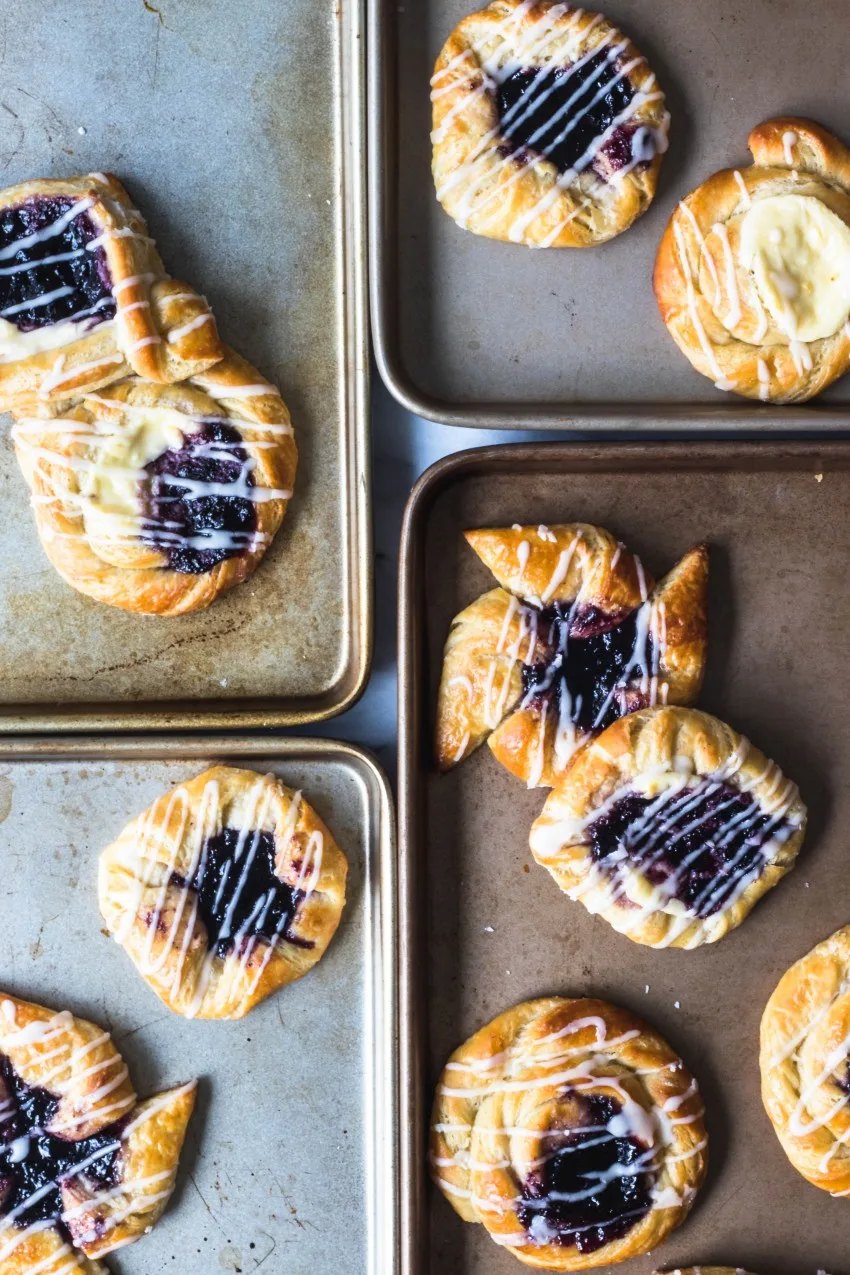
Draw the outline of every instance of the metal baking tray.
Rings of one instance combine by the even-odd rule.
[[[494,1245],[481,1227],[463,1223],[427,1180],[424,1145],[434,1084],[450,1051],[503,1008],[541,994],[601,994],[642,1014],[677,1048],[698,1077],[706,1102],[711,1172],[690,1219],[651,1255],[611,1269],[626,1275],[645,1275],[657,1268],[716,1263],[781,1275],[819,1270],[850,1275],[847,1207],[805,1182],[789,1164],[763,1110],[759,1095],[758,1024],[766,1002],[786,968],[850,918],[850,896],[835,884],[846,879],[850,814],[848,708],[850,599],[845,586],[850,545],[850,444],[653,444],[598,447],[552,443],[494,447],[455,456],[429,469],[410,497],[404,526],[400,603],[400,888],[402,1066],[401,1125],[410,1176],[403,1201],[404,1275],[517,1275],[517,1260]],[[685,548],[707,537],[712,549],[709,664],[701,706],[731,722],[770,753],[800,785],[811,820],[797,869],[762,901],[741,928],[716,945],[691,952],[642,948],[565,898],[528,850],[528,831],[546,795],[526,788],[498,765],[486,746],[442,778],[434,772],[430,740],[443,643],[453,614],[490,586],[492,578],[460,536],[468,527],[576,519],[610,527],[660,575]]]
[[[118,1275],[142,1275],[174,1269],[185,1275],[208,1275],[214,1271],[295,1275],[336,1269],[342,1252],[351,1275],[387,1275],[396,1269],[398,1169],[395,1105],[396,1063],[394,930],[395,854],[392,800],[385,776],[367,754],[350,745],[321,740],[193,739],[178,736],[137,741],[0,741],[0,858],[4,885],[0,902],[6,958],[1,985],[16,995],[91,1018],[111,1031],[141,1095],[198,1076],[200,1097],[183,1152],[175,1197],[153,1232],[106,1263]],[[168,1011],[140,978],[122,950],[102,933],[96,890],[97,856],[131,818],[171,785],[202,771],[213,758],[281,775],[315,804],[349,858],[348,900],[338,932],[321,963],[302,980],[276,993],[239,1022],[186,1021]]]
[[[225,338],[281,387],[292,413],[301,458],[295,496],[282,529],[254,578],[219,599],[209,611],[169,620],[128,614],[82,597],[59,580],[39,548],[25,488],[8,440],[8,418],[0,423],[0,493],[7,529],[0,543],[0,733],[287,725],[328,718],[353,703],[364,686],[371,654],[371,493],[368,448],[368,361],[365,244],[363,0],[241,0],[155,0],[104,4],[98,0],[6,0],[0,14],[3,90],[0,114],[0,186],[28,178],[110,169],[123,179],[147,216],[169,270],[207,292]]]
[[[687,5],[678,0],[601,0],[593,5],[623,27],[649,59],[666,94],[672,117],[671,140],[654,205],[630,230],[599,249],[534,251],[478,237],[457,227],[437,203],[430,173],[430,79],[437,54],[456,23],[486,0],[370,0],[370,260],[373,336],[379,370],[393,394],[413,412],[448,424],[497,428],[682,429],[833,430],[847,426],[850,377],[807,406],[773,408],[722,393],[693,370],[665,330],[652,294],[651,275],[658,242],[675,203],[717,169],[749,163],[746,140],[751,127],[774,113],[811,116],[850,142],[846,117],[847,38],[833,0],[814,0],[802,7],[765,0],[707,0]]]

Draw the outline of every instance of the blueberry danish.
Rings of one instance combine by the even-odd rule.
[[[304,976],[323,955],[338,926],[345,900],[347,860],[324,824],[299,792],[292,792],[278,777],[218,765],[164,795],[130,824],[100,857],[99,892],[101,911],[111,934],[123,947],[147,982],[171,1010],[190,1018],[240,1018],[277,988]]]
[[[486,740],[499,762],[531,786],[552,786],[578,748],[623,714],[656,703],[693,703],[700,689],[706,657],[708,556],[705,546],[692,549],[657,586],[637,559],[607,531],[584,523],[469,531],[465,537],[501,586],[484,594],[454,618],[446,645],[437,709],[436,752],[440,769],[449,769]]]
[[[785,974],[770,999],[762,1017],[760,1060],[763,1103],[791,1165],[809,1182],[835,1196],[850,1197],[850,925],[819,944]]]
[[[767,402],[788,403],[808,400],[850,369],[850,151],[841,141],[813,122],[789,117],[766,120],[752,131],[747,142],[754,158],[751,166],[717,172],[677,205],[661,242],[655,266],[654,287],[662,317],[673,339],[695,368],[722,389]]]
[[[123,1061],[106,1032],[66,1011],[58,1013],[5,995],[0,1004],[0,1275],[106,1275],[106,1268],[95,1259],[137,1240],[151,1230],[165,1208],[174,1187],[180,1153],[195,1100],[195,1081],[139,1103]]]
[[[620,719],[577,755],[553,789],[532,828],[530,842],[534,859],[548,870],[565,893],[636,942],[650,946],[692,948],[717,941],[743,921],[758,900],[791,869],[803,841],[807,813],[795,785],[743,737],[722,722],[696,710],[670,707],[643,710]]]
[[[31,181],[0,192],[0,411],[10,409],[21,394],[38,394],[45,402],[56,402],[105,385],[133,373],[159,383],[175,382],[209,368],[223,355],[215,323],[206,301],[187,285],[168,278],[146,224],[120,183],[113,176],[99,173],[77,178]]]
[[[453,1053],[439,1080],[431,1123],[430,1163],[435,1182],[462,1219],[482,1224],[495,1242],[530,1266],[559,1272],[600,1267],[651,1251],[684,1220],[706,1175],[707,1139],[698,1085],[673,1050],[648,1026],[626,1011],[601,1000],[551,997],[518,1004],[481,1029]]]
[[[487,237],[539,247],[581,247],[601,243],[626,230],[652,203],[670,120],[654,75],[634,45],[601,15],[550,0],[494,0],[488,7],[462,20],[437,58],[432,82],[433,126],[433,173],[439,201],[460,226]]]
[[[31,399],[19,400],[13,432],[16,453],[32,493],[37,529],[45,553],[65,581],[85,595],[126,610],[172,616],[208,606],[220,593],[243,581],[257,566],[282,523],[295,479],[297,451],[289,415],[278,391],[238,355],[229,350],[213,368],[176,385],[163,386],[138,378],[127,379],[59,408]]]

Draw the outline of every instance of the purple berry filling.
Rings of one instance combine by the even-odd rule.
[[[589,1254],[624,1236],[650,1210],[654,1175],[648,1148],[634,1136],[616,1136],[607,1129],[610,1122],[623,1108],[610,1096],[570,1094],[579,1104],[585,1127],[553,1135],[544,1146],[549,1157],[542,1167],[534,1170],[523,1185],[517,1216],[533,1242],[576,1248],[581,1254]]]
[[[56,1136],[45,1131],[58,1109],[58,1099],[44,1089],[27,1086],[6,1058],[1,1058],[0,1069],[7,1095],[0,1124],[0,1217],[15,1213],[15,1224],[22,1227],[48,1221],[63,1228],[61,1182],[75,1175],[85,1163],[84,1176],[100,1190],[117,1185],[120,1165],[120,1137],[126,1121],[115,1122],[93,1136],[76,1141]]]
[[[170,569],[185,574],[203,574],[222,561],[241,554],[251,547],[257,524],[256,508],[253,500],[242,494],[229,495],[219,490],[223,486],[239,484],[241,490],[254,486],[250,462],[239,431],[221,421],[205,421],[197,433],[185,436],[183,448],[166,452],[144,467],[149,477],[140,483],[144,523],[143,539],[166,555]],[[188,480],[192,487],[180,483],[180,479]]]
[[[663,804],[633,792],[619,799],[588,828],[592,858],[603,865],[614,855],[612,870],[616,873],[625,850],[629,867],[637,868],[654,887],[664,887],[664,894],[681,902],[696,917],[705,918],[721,911],[749,880],[755,879],[764,870],[770,842],[787,840],[793,830],[789,822],[763,812],[755,800],[726,783],[708,780],[686,788]],[[651,804],[657,808],[648,821],[644,817]]]
[[[588,608],[572,616],[570,605],[560,603],[539,612],[537,633],[546,645],[548,659],[523,666],[522,682],[525,704],[540,704],[548,700],[557,710],[565,693],[569,695],[569,717],[584,730],[601,730],[626,713],[647,705],[649,697],[629,684],[632,673],[640,674],[632,665],[638,642],[638,611],[605,614],[596,608]],[[653,656],[652,641],[647,634],[641,643],[646,649],[640,653],[643,662],[651,668]]]
[[[116,309],[106,256],[102,247],[87,248],[100,233],[86,210],[82,210],[63,227],[62,221],[75,204],[70,198],[36,198],[18,207],[0,209],[0,316],[24,333],[71,319],[88,320],[90,326],[115,317]],[[28,241],[33,234],[44,234],[37,242]],[[52,226],[59,226],[55,233],[50,232]]]
[[[190,887],[197,896],[199,913],[207,932],[209,946],[221,957],[255,938],[261,938],[273,943],[281,938],[302,947],[311,948],[314,944],[291,934],[291,926],[305,893],[282,882],[275,873],[275,841],[273,833],[265,831],[243,831],[228,827],[204,842],[197,870],[189,882],[175,873],[171,881],[181,888]]]
[[[497,106],[501,128],[501,154],[524,164],[539,156],[553,163],[560,173],[579,172],[593,166],[601,176],[606,177],[634,162],[631,142],[636,129],[633,124],[614,122],[628,110],[636,92],[627,75],[622,75],[619,58],[614,59],[604,50],[570,66],[556,69],[528,68],[516,71],[497,87]],[[613,131],[600,149],[594,146],[613,126]]]

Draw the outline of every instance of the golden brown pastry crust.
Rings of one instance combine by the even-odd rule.
[[[101,912],[112,935],[121,944],[146,981],[170,1009],[189,1018],[239,1018],[276,989],[303,976],[320,960],[336,930],[344,907],[347,860],[324,823],[301,795],[288,788],[277,776],[218,765],[167,793],[128,825],[100,857],[99,892]],[[210,942],[195,892],[187,883],[202,875],[206,840],[230,828],[245,833],[242,854],[258,854],[251,832],[266,831],[274,835],[275,874],[280,882],[301,895],[289,922],[270,940],[240,929],[222,956]],[[251,903],[250,882],[244,900]]]
[[[436,62],[432,83],[433,121],[433,174],[439,201],[460,226],[486,237],[533,246],[582,247],[601,243],[627,229],[652,202],[670,121],[653,72],[633,44],[602,16],[550,0],[495,0],[486,8],[463,19],[446,42]],[[599,53],[611,54],[615,49],[618,74],[627,76],[636,94],[620,121],[634,133],[646,162],[636,162],[612,173],[602,150],[597,159],[601,172],[593,171],[591,155],[582,172],[560,172],[553,162],[520,146],[507,154],[494,93],[503,69],[568,66]]]
[[[626,1011],[601,1000],[549,997],[516,1005],[485,1026],[453,1053],[438,1084],[431,1122],[430,1160],[433,1179],[462,1219],[483,1224],[493,1239],[528,1265],[549,1270],[577,1270],[611,1264],[652,1250],[686,1217],[707,1169],[707,1138],[698,1086],[676,1054],[650,1027]],[[613,1117],[648,1150],[647,1166],[653,1167],[652,1205],[624,1235],[585,1255],[574,1247],[533,1240],[518,1215],[517,1205],[529,1176],[551,1153],[553,1135],[582,1126],[581,1099],[595,1094],[614,1100],[621,1110]]]
[[[759,125],[749,134],[748,145],[754,159],[751,166],[716,173],[678,204],[661,241],[654,270],[654,287],[661,314],[674,341],[696,369],[722,389],[774,403],[806,402],[850,368],[850,326],[846,322],[834,335],[808,343],[792,340],[771,321],[757,292],[753,276],[736,255],[742,217],[755,201],[773,196],[792,194],[816,198],[850,226],[850,150],[817,123],[794,117],[776,117]]]
[[[620,719],[576,755],[550,795],[531,832],[530,843],[535,859],[549,871],[561,889],[634,941],[651,946],[690,948],[717,941],[743,921],[760,897],[777,884],[793,865],[805,835],[806,811],[795,785],[784,777],[778,767],[730,727],[704,713],[678,706],[642,710]],[[664,881],[650,881],[641,865],[627,855],[613,871],[600,866],[592,857],[588,827],[622,797],[634,792],[651,799],[668,792],[668,800],[688,801],[686,792],[703,780],[721,782],[753,798],[762,812],[778,819],[782,838],[769,841],[770,855],[756,871],[737,872],[730,880],[734,882],[718,909],[703,918],[666,890]],[[650,825],[660,831],[665,830],[662,818]]]
[[[65,1011],[59,1013],[5,994],[0,999],[0,1054],[25,1084],[46,1090],[59,1101],[46,1131],[74,1142],[114,1128],[118,1147],[116,1181],[107,1188],[83,1172],[62,1181],[62,1229],[54,1224],[40,1222],[19,1226],[0,1212],[0,1275],[30,1275],[36,1269],[54,1275],[77,1272],[81,1275],[98,1275],[106,1269],[93,1260],[138,1239],[152,1228],[165,1208],[174,1187],[180,1152],[195,1099],[195,1081],[139,1104],[125,1064],[105,1031]],[[4,1081],[0,1081],[0,1096],[5,1105],[11,1097]]]
[[[11,409],[20,395],[37,395],[46,403],[58,403],[134,374],[155,382],[170,383],[198,374],[215,364],[224,354],[207,301],[187,285],[168,278],[146,224],[120,182],[110,174],[97,173],[75,178],[28,181],[0,192],[0,208],[14,208],[37,196],[91,201],[86,210],[101,235],[117,310],[115,320],[98,324],[85,333],[69,326],[69,343],[0,363],[0,412]]]
[[[846,926],[815,947],[783,976],[767,1005],[761,1022],[760,1061],[763,1103],[782,1146],[793,1166],[812,1184],[837,1196],[850,1196],[850,962],[850,926]]]
[[[36,523],[43,550],[63,579],[78,591],[101,602],[135,612],[172,616],[208,607],[219,594],[245,580],[257,567],[283,520],[295,478],[298,455],[287,408],[277,389],[230,349],[213,368],[176,385],[162,386],[133,377],[71,404],[51,407],[31,398],[19,399],[13,433],[17,457],[32,493]],[[142,409],[164,409],[185,414],[189,434],[210,416],[239,431],[250,467],[256,528],[233,539],[234,554],[198,574],[170,569],[166,553],[142,537],[142,508],[128,520],[103,524],[99,500],[90,487],[92,473],[114,445],[116,437],[145,419]],[[147,520],[144,528],[148,533],[174,535]]]
[[[651,639],[653,654],[650,667],[636,666],[621,694],[623,711],[656,701],[689,704],[696,699],[702,682],[707,648],[708,551],[704,545],[691,550],[657,586],[636,559],[606,530],[585,524],[472,530],[465,537],[503,586],[481,596],[454,619],[447,641],[437,706],[436,755],[440,769],[449,769],[487,739],[492,752],[503,765],[531,786],[552,786],[576,749],[593,733],[562,717],[549,700],[523,693],[522,665],[548,664],[558,655],[541,609],[557,604],[575,604],[577,625],[598,621],[599,614],[621,619],[645,605],[645,628],[639,628],[636,643]]]

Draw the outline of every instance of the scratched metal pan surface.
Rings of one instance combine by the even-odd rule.
[[[586,7],[600,9],[630,35],[658,75],[672,116],[670,148],[662,167],[658,194],[650,210],[628,231],[598,249],[538,251],[481,238],[458,227],[437,203],[430,171],[430,78],[436,57],[456,23],[486,0],[370,0],[370,263],[374,344],[380,372],[397,399],[421,415],[459,426],[562,428],[572,425],[592,430],[835,430],[847,426],[850,376],[809,406],[770,408],[721,392],[693,370],[665,330],[652,293],[651,276],[658,243],[676,202],[716,170],[750,162],[745,141],[753,125],[774,114],[794,114],[813,118],[849,141],[846,118],[847,40],[834,0],[813,0],[802,6],[787,0],[704,0],[686,5],[679,0],[601,0]]]
[[[360,137],[364,93],[361,0],[170,0],[105,4],[97,0],[6,0],[0,11],[0,186],[31,178],[111,170],[121,178],[148,219],[169,271],[209,296],[224,338],[280,386],[292,413],[300,455],[295,494],[281,531],[255,575],[204,612],[173,619],[132,615],[85,598],[60,581],[39,548],[25,488],[8,439],[9,418],[0,418],[0,496],[7,530],[0,545],[0,732],[280,725],[331,717],[356,699],[368,672],[371,638],[370,470],[367,462],[368,384],[363,153]]]
[[[385,776],[367,754],[346,744],[305,739],[282,741],[211,737],[201,742],[178,737],[104,743],[70,740],[36,744],[0,743],[0,903],[5,957],[1,985],[15,995],[90,1018],[110,1030],[141,1096],[198,1076],[200,1097],[183,1150],[176,1192],[163,1218],[144,1240],[106,1260],[114,1275],[149,1275],[157,1270],[206,1275],[214,1271],[295,1275],[339,1269],[355,1275],[388,1275],[396,1268],[397,1138],[395,1122],[394,830],[392,800]],[[349,859],[348,897],[340,927],[323,959],[306,977],[271,996],[241,1021],[189,1021],[169,1012],[139,976],[119,946],[102,933],[96,890],[97,856],[132,817],[172,785],[203,771],[213,758],[280,775],[316,806]]]
[[[608,1269],[630,1275],[699,1264],[722,1264],[774,1275],[820,1270],[849,1275],[848,1207],[806,1183],[788,1163],[759,1101],[758,1026],[766,1002],[786,968],[850,919],[850,897],[835,883],[845,880],[850,816],[848,711],[850,602],[845,586],[850,540],[850,443],[759,443],[606,445],[545,444],[493,447],[452,457],[429,470],[410,497],[404,529],[400,607],[400,887],[402,1067],[401,1122],[411,1174],[405,1199],[403,1275],[517,1275],[522,1266],[479,1227],[462,1221],[427,1179],[424,1142],[434,1085],[451,1051],[504,1008],[541,994],[600,995],[641,1014],[667,1038],[695,1073],[703,1091],[710,1142],[710,1174],[689,1219],[650,1255]],[[501,769],[486,745],[442,778],[435,773],[430,743],[443,644],[453,615],[492,585],[492,577],[461,538],[467,527],[584,520],[609,527],[659,576],[690,546],[706,538],[711,547],[709,674],[699,703],[749,736],[798,783],[809,810],[810,825],[796,870],[758,905],[739,929],[718,943],[691,952],[642,948],[563,896],[528,850],[529,828],[546,798]]]

